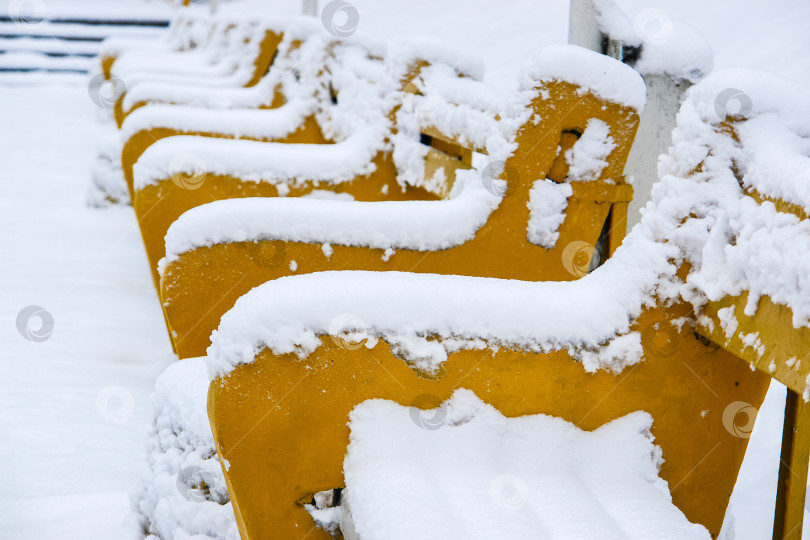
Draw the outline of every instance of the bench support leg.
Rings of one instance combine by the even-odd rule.
[[[806,403],[796,392],[788,389],[787,395],[778,481],[773,534],[773,540],[801,540],[808,470],[808,460],[810,460],[810,404]]]

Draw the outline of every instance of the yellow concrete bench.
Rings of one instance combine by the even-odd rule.
[[[342,73],[323,89],[335,91],[335,98],[319,99],[329,107],[316,112],[319,126],[334,144],[290,144],[187,136],[169,137],[149,147],[134,166],[134,195],[133,204],[157,287],[159,286],[158,263],[165,253],[164,238],[169,226],[188,209],[216,200],[239,197],[295,197],[328,190],[363,201],[431,199],[453,179],[448,177],[438,186],[409,185],[398,182],[397,169],[393,161],[390,138],[395,128],[394,117],[402,105],[403,88],[426,66],[441,62],[440,57],[422,56],[417,42],[406,43],[391,53],[389,62],[368,56],[363,60],[353,52],[360,46],[347,42],[339,46],[352,58],[347,69],[334,65]],[[470,151],[459,161],[459,166],[469,166]],[[375,75],[373,79],[366,78],[365,72]],[[459,67],[458,76],[466,73]]]
[[[209,390],[209,416],[242,538],[327,538],[304,509],[316,493],[343,487],[342,463],[349,441],[348,414],[361,402],[378,397],[420,409],[430,408],[465,387],[508,417],[550,413],[589,431],[633,411],[646,410],[653,418],[652,433],[664,456],[660,476],[668,482],[674,504],[693,522],[704,525],[714,537],[719,532],[758,409],[773,375],[790,386],[774,538],[800,538],[808,464],[810,344],[810,260],[795,254],[810,252],[810,174],[810,159],[791,149],[806,136],[810,115],[807,89],[757,73],[737,71],[713,75],[694,87],[681,110],[670,153],[661,164],[662,177],[642,219],[609,261],[580,281],[540,283],[391,272],[324,272],[273,280],[245,294],[223,318],[208,351],[209,371],[215,375]],[[740,117],[727,119],[715,100],[724,87],[737,89],[755,104]]]
[[[259,22],[248,42],[245,46],[226,56],[231,67],[229,73],[220,75],[168,77],[169,94],[176,93],[182,94],[183,86],[194,87],[204,86],[219,87],[251,87],[256,85],[266,74],[273,61],[283,36],[285,21],[265,19]],[[148,72],[138,77],[137,72],[129,77],[126,73],[121,75],[126,90],[116,101],[113,109],[116,123],[120,128],[127,115],[151,101],[149,91],[157,86],[160,95],[165,93],[166,88],[158,83],[149,83]],[[118,62],[114,62],[111,69],[113,78],[120,76],[116,71]],[[229,58],[236,54],[239,58]],[[227,29],[232,26],[226,23]],[[128,98],[127,94],[135,93]]]
[[[244,51],[259,23],[254,19],[239,17],[219,17],[209,22],[209,28],[204,40],[193,47],[185,46],[178,50],[142,50],[134,49],[121,55],[111,66],[111,76],[125,79],[133,84],[139,79],[146,79],[150,77],[173,80],[180,76],[194,77],[199,76],[224,76],[233,70],[236,55]],[[190,31],[197,33],[197,29],[192,27]]]
[[[637,109],[643,104],[644,85],[635,72],[615,61],[584,49],[563,47],[542,52],[536,64],[544,70],[528,70],[521,103],[513,105],[514,117],[503,119],[500,126],[509,132],[504,138],[491,137],[489,163],[477,171],[459,172],[455,191],[440,201],[374,203],[274,199],[221,201],[189,211],[170,227],[166,242],[167,263],[162,273],[161,298],[179,358],[202,356],[222,315],[241,296],[260,283],[288,275],[329,270],[393,270],[530,280],[572,280],[586,275],[591,265],[614,251],[625,235],[624,220],[633,189],[622,180],[622,169],[638,123]],[[606,128],[612,141],[598,172],[569,174],[566,156],[578,135],[589,132],[589,125]],[[610,72],[605,81],[628,83],[633,98],[622,95],[611,96],[609,88],[600,94],[553,75],[567,69],[555,64],[557,55]],[[422,141],[432,144],[421,167],[431,170],[461,162],[452,150],[439,151],[444,141],[430,125],[425,125]],[[547,238],[533,238],[529,232],[536,206],[541,215],[546,201],[553,207],[540,217],[551,221]],[[438,122],[451,111],[430,110],[427,119]],[[601,235],[607,240],[605,253],[594,255]],[[448,133],[453,126],[442,126]]]
[[[279,46],[279,55],[264,80],[260,83],[264,90],[263,95],[254,100],[238,98],[236,107],[212,108],[201,106],[166,104],[150,104],[140,108],[127,117],[121,129],[123,142],[121,156],[122,170],[132,197],[133,165],[148,147],[160,140],[170,136],[185,135],[256,140],[267,142],[306,143],[316,144],[327,142],[318,122],[316,113],[329,107],[322,101],[333,99],[326,91],[317,94],[319,78],[327,76],[325,71],[329,62],[334,62],[334,48],[338,43],[313,27],[311,21],[304,20],[291,24],[285,31],[284,38]],[[218,92],[229,103],[232,97],[222,92],[209,91],[202,94],[216,102]],[[331,56],[327,62],[326,54]]]
[[[176,51],[191,50],[203,45],[210,35],[212,20],[210,16],[193,10],[184,9],[179,11],[170,23],[169,27],[163,35],[157,40],[149,40],[117,36],[105,39],[102,43],[99,55],[99,68],[105,79],[110,79],[112,75],[112,66],[122,55],[141,54],[158,54]]]

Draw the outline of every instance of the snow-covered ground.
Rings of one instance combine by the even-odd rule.
[[[23,88],[0,88],[0,328],[0,466],[4,487],[0,491],[0,537],[11,540],[41,538],[112,539],[136,532],[123,524],[129,513],[129,494],[143,468],[145,439],[152,413],[149,397],[156,378],[173,357],[131,208],[89,209],[85,204],[89,171],[101,131],[97,107],[90,101],[84,84],[53,84]],[[41,306],[53,317],[53,332],[44,342],[24,339],[17,326],[18,313],[29,305]],[[37,333],[40,323],[35,317],[28,328]]]
[[[106,129],[81,77],[35,75],[32,85],[0,86],[0,461],[0,538],[11,540],[41,538],[117,539],[138,537],[128,497],[144,467],[145,445],[153,413],[149,397],[156,378],[173,359],[131,207],[94,209],[84,205],[92,160]],[[519,65],[541,46],[567,40],[568,0],[519,0],[483,3],[475,7],[463,0],[389,2],[355,0],[362,33],[384,38],[423,33],[439,36],[484,57],[489,81],[502,89],[514,86]],[[803,0],[646,2],[641,0],[620,0],[632,19],[646,7],[661,9],[671,18],[690,22],[706,35],[715,50],[715,67],[742,65],[765,69],[810,85],[810,33],[810,4]],[[785,389],[776,386],[762,408],[732,504],[737,539],[759,540],[770,536]],[[18,314],[29,305],[41,306],[54,319],[49,338],[40,341],[37,319],[31,321],[29,341],[18,328]],[[301,7],[298,0],[249,0],[271,13],[293,14]],[[98,9],[100,2],[45,1],[53,13],[68,13],[73,5],[83,14]],[[5,14],[10,1],[0,0],[0,14]],[[132,2],[134,13],[150,3]]]

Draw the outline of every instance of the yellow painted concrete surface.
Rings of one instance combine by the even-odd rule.
[[[388,344],[382,340],[373,348],[347,346],[326,336],[324,345],[303,361],[293,355],[275,356],[265,348],[252,363],[237,367],[229,376],[212,381],[209,393],[209,415],[220,459],[229,463],[226,477],[243,539],[327,539],[329,534],[314,528],[312,519],[297,501],[310,499],[315,492],[343,486],[342,464],[349,439],[348,416],[353,407],[367,399],[384,398],[406,405],[447,400],[456,388],[468,388],[508,417],[542,413],[561,417],[588,431],[631,412],[643,409],[652,415],[654,441],[662,448],[665,461],[660,474],[669,484],[674,503],[693,521],[704,525],[714,534],[718,534],[747,443],[724,418],[728,405],[742,401],[758,407],[764,398],[770,379],[724,351],[697,338],[688,324],[678,330],[669,321],[688,314],[688,306],[647,309],[633,325],[642,335],[646,360],[619,373],[588,373],[564,351],[540,354],[509,350],[463,351],[450,355],[439,378],[422,378],[392,353]]]
[[[320,244],[271,241],[223,244],[191,250],[167,266],[161,284],[161,296],[178,355],[182,358],[204,355],[212,332],[222,316],[240,296],[261,283],[291,274],[290,263],[296,261],[296,274],[330,270],[357,270],[404,271],[518,279],[530,281],[578,279],[586,274],[598,240],[612,207],[618,216],[632,197],[632,187],[622,182],[621,172],[638,124],[638,117],[633,110],[600,99],[589,93],[579,94],[577,86],[561,81],[551,81],[542,88],[550,93],[547,99],[537,98],[531,106],[545,120],[537,126],[530,122],[517,133],[518,148],[506,164],[503,178],[509,182],[502,202],[471,240],[453,248],[437,251],[398,250],[385,262],[382,250],[334,245],[331,257],[324,256]],[[600,180],[592,182],[572,182],[573,191],[555,248],[550,250],[530,243],[527,238],[529,192],[535,180],[546,177],[565,149],[558,150],[560,139],[575,131],[582,133],[590,118],[600,118],[608,124],[616,144]],[[165,220],[157,225],[141,225],[148,251],[153,249],[150,260],[164,256],[163,246],[156,248],[154,243],[163,236],[178,210],[172,209],[155,211],[152,220]],[[161,205],[176,193],[183,200],[172,204],[185,209],[196,203],[188,200],[189,195],[164,183],[170,191],[150,196],[150,205]],[[611,223],[612,249],[624,237],[625,223],[618,219]],[[400,189],[393,184],[395,172],[389,171],[389,194]],[[567,175],[567,168],[559,168],[555,181],[563,181]],[[140,215],[149,208],[140,208],[142,198],[136,198],[136,212]],[[210,185],[215,188],[221,183],[218,179]]]

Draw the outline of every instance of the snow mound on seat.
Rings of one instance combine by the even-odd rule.
[[[603,99],[641,111],[646,101],[646,87],[642,78],[633,68],[606,56],[575,45],[552,45],[544,48],[525,66],[522,75],[520,89],[527,94],[527,102],[537,96],[537,82],[560,80],[578,85],[585,91],[591,91]]]
[[[233,308],[224,315],[207,352],[211,376],[224,375],[240,364],[252,362],[256,354],[266,346],[276,354],[296,353],[303,358],[321,346],[321,338],[341,330],[357,330],[370,348],[381,338],[392,344],[398,355],[416,370],[434,374],[449,355],[456,350],[506,347],[541,353],[563,348],[582,361],[586,370],[608,369],[617,372],[641,359],[640,335],[630,332],[630,324],[646,301],[645,292],[653,288],[668,269],[667,258],[677,252],[664,245],[653,245],[637,259],[614,257],[605,264],[598,278],[594,273],[576,282],[549,282],[529,283],[514,280],[397,272],[330,272],[286,277],[263,284],[239,299]],[[363,324],[359,328],[333,330],[335,320],[348,313]]]
[[[354,202],[340,207],[321,201],[265,199],[235,199],[203,205],[183,214],[170,228],[166,237],[166,263],[173,262],[183,253],[196,248],[219,243],[269,239],[361,246],[383,249],[412,249],[425,250],[448,249],[471,239],[502,199],[483,187],[492,181],[486,168],[481,171],[458,171],[449,200],[425,202]],[[448,65],[436,64],[424,69],[415,85],[422,95],[407,94],[396,115],[398,130],[392,139],[400,184],[423,185],[427,146],[420,142],[420,133],[426,127],[438,127],[442,133],[467,143],[486,148],[490,165],[506,161],[514,150],[516,126],[527,120],[530,113],[525,104],[510,111],[516,115],[501,122],[495,119],[510,106],[499,94],[479,81],[463,77]],[[184,140],[175,136],[172,141],[161,141],[149,148],[136,165],[136,188],[166,179],[165,164],[180,153],[193,151],[193,143],[206,163],[206,172],[237,171],[241,178],[294,183],[300,178],[322,179],[331,174],[331,182],[336,183],[350,175],[353,169],[331,163],[325,168],[315,161],[315,156],[332,152],[329,148],[314,149],[257,143],[249,146],[241,142]],[[613,142],[604,123],[592,120],[584,137],[575,146],[577,158],[573,160],[572,179],[580,180],[597,176]],[[553,201],[534,200],[531,205],[535,219],[526,227],[531,241],[553,246],[564,217],[565,201],[553,196]],[[335,154],[347,161],[352,155],[341,150]],[[574,61],[581,51],[574,47],[562,49],[574,53]],[[605,65],[618,64],[614,59],[604,59]],[[525,96],[517,96],[516,103],[524,103]],[[562,188],[566,197],[571,195],[569,188]]]
[[[460,47],[431,36],[419,35],[393,41],[392,48],[391,62],[403,69],[415,60],[423,60],[432,64],[444,64],[450,66],[461,75],[478,80],[483,79],[484,71],[484,64],[481,58]]]
[[[324,135],[339,142],[334,145],[292,145],[179,137],[160,140],[143,153],[133,169],[136,190],[167,179],[177,172],[171,170],[173,160],[179,155],[201,156],[206,173],[233,176],[249,181],[296,185],[308,181],[336,184],[373,172],[375,165],[371,162],[376,154],[389,148],[392,124],[389,114],[404,100],[401,88],[403,79],[410,70],[426,59],[443,58],[470,67],[458,59],[459,54],[427,54],[420,45],[423,41],[416,39],[404,41],[392,47],[385,63],[371,56],[372,51],[353,41],[339,42],[329,45],[333,52],[320,62],[307,61],[308,65],[323,66],[329,76],[302,77],[302,86],[310,88],[304,93],[315,95],[318,106],[315,114]],[[331,94],[334,90],[338,95],[337,103],[332,103]],[[452,48],[445,46],[443,50],[453,52]]]
[[[235,39],[232,45],[223,49],[213,48],[209,57],[206,47],[176,54],[182,55],[183,61],[178,63],[177,57],[168,56],[161,61],[166,72],[150,71],[149,55],[142,59],[134,58],[130,63],[123,63],[123,59],[113,63],[113,74],[123,80],[127,89],[122,101],[124,111],[128,111],[140,101],[148,101],[155,96],[160,95],[167,97],[180,93],[182,88],[199,86],[210,88],[242,87],[249,82],[255,71],[255,61],[259,57],[268,32],[281,33],[288,22],[282,19],[263,19],[257,24],[253,24],[247,43],[240,39]],[[238,26],[236,33],[241,35],[247,27]],[[189,67],[185,69],[185,62],[190,62]],[[176,75],[172,72],[182,72]]]
[[[140,131],[161,127],[166,127],[183,132],[204,132],[228,134],[235,137],[280,138],[292,132],[302,124],[305,117],[314,113],[317,105],[313,81],[323,67],[325,52],[331,41],[322,35],[323,27],[313,28],[310,18],[294,20],[285,32],[277,57],[268,73],[252,88],[189,88],[182,86],[162,85],[159,92],[139,94],[140,86],[133,89],[135,102],[150,99],[173,104],[151,103],[147,106],[137,109],[127,116],[121,128],[121,140],[127,140]],[[284,105],[274,109],[256,108],[270,105],[279,87],[285,99]]]
[[[658,477],[662,454],[650,434],[653,419],[645,412],[631,413],[589,433],[559,418],[540,414],[508,419],[468,390],[460,389],[436,411],[422,411],[383,400],[369,400],[357,406],[350,415],[351,441],[344,463],[345,496],[357,534],[364,540],[434,539],[463,538],[474,540],[490,538],[567,540],[614,539],[630,540],[665,539],[710,539],[707,529],[692,523],[672,504],[667,483]]]
[[[133,497],[133,506],[149,539],[180,540],[193,537],[198,540],[239,540],[239,535],[206,412],[208,383],[204,359],[189,359],[170,365],[157,381],[153,401],[156,415],[149,442],[147,461],[149,469],[144,476],[139,490]]]
[[[653,188],[653,200],[643,211],[644,226],[660,235],[665,227],[670,227],[669,239],[679,244],[692,268],[682,295],[698,307],[708,300],[750,291],[746,314],[754,315],[761,295],[792,308],[794,327],[810,326],[810,220],[806,219],[810,203],[810,94],[805,86],[754,70],[731,69],[717,72],[690,89],[678,116],[671,149],[659,162],[659,175],[662,181]],[[779,212],[772,202],[759,203],[750,195],[776,199],[797,207],[797,212]],[[737,120],[730,125],[725,122],[726,115]],[[691,212],[683,205],[691,202]]]
[[[174,262],[183,253],[199,247],[218,243],[277,239],[291,241],[362,246],[381,249],[439,250],[457,246],[472,238],[501,200],[486,189],[475,171],[460,171],[456,182],[463,185],[456,196],[446,201],[396,201],[374,202],[340,201],[305,198],[245,198],[216,201],[190,210],[171,226],[166,237],[166,263]]]
[[[270,105],[276,86],[284,81],[286,75],[293,72],[293,65],[303,58],[295,43],[323,33],[323,27],[313,22],[311,18],[303,17],[292,20],[285,29],[283,38],[278,48],[278,56],[269,72],[256,85],[249,87],[212,87],[207,85],[192,87],[186,84],[173,84],[165,82],[145,82],[134,87],[127,88],[127,93],[124,97],[124,108],[128,109],[138,102],[165,102],[217,109],[250,108]],[[306,62],[300,65],[310,65]]]
[[[188,49],[204,42],[210,30],[212,20],[209,11],[196,6],[188,6],[173,18],[169,26],[157,40],[139,38],[132,36],[112,36],[104,39],[100,45],[99,58],[114,57],[124,54],[135,54],[145,51],[150,51],[154,54],[176,50]]]
[[[247,182],[260,182],[295,186],[309,182],[322,182],[327,185],[333,185],[352,180],[356,177],[371,174],[376,167],[372,160],[383,145],[384,132],[371,126],[353,134],[345,140],[334,144],[291,144],[245,140],[227,140],[190,136],[178,136],[162,139],[149,147],[140,157],[133,168],[135,191],[185,172],[184,167],[193,162],[195,174],[233,176]]]

